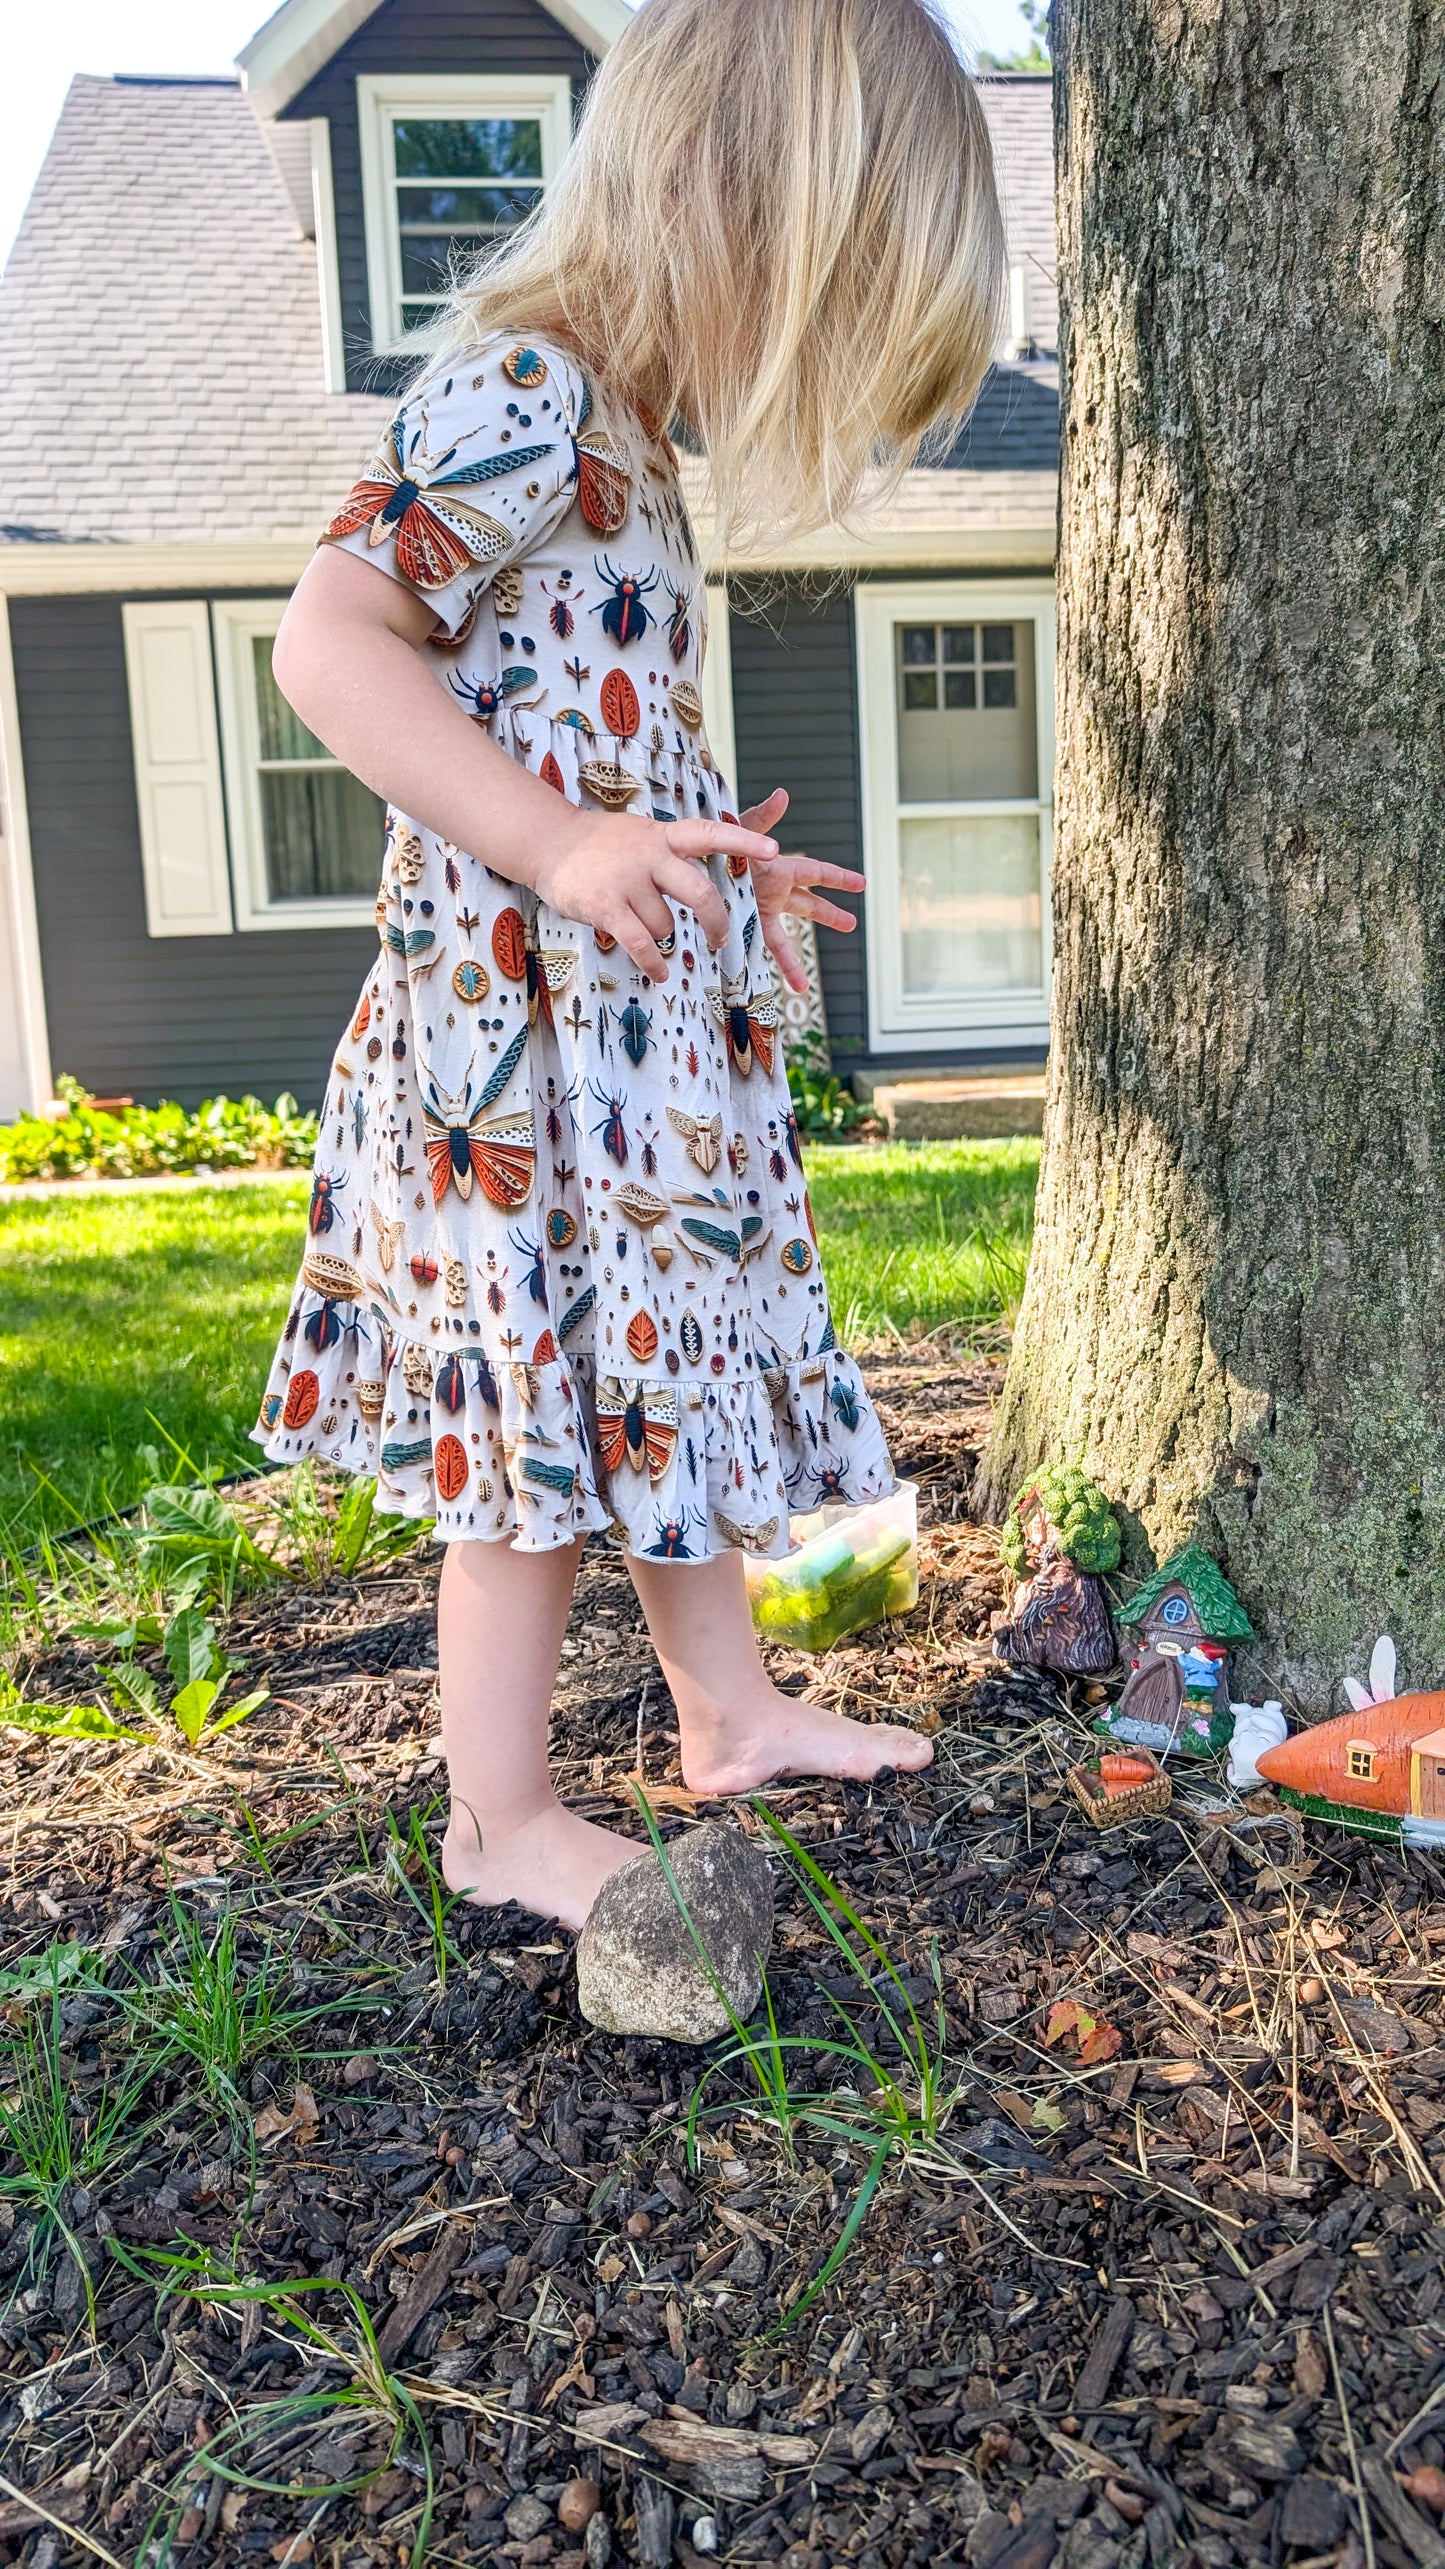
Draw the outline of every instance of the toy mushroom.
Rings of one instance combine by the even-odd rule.
[[[1130,1676],[1117,1703],[1094,1726],[1112,1737],[1162,1753],[1174,1752],[1201,1757],[1228,1745],[1234,1723],[1227,1677],[1229,1644],[1252,1639],[1252,1627],[1228,1579],[1197,1545],[1190,1543],[1168,1559],[1119,1611],[1118,1622],[1134,1639]]]
[[[997,1623],[993,1637],[997,1654],[1017,1667],[1044,1668],[1063,1674],[1097,1674],[1114,1665],[1117,1647],[1099,1574],[1117,1566],[1121,1548],[1119,1528],[1103,1492],[1076,1465],[1045,1468],[1023,1484],[1014,1498],[1003,1533],[1003,1557],[1019,1579],[1011,1616]]]

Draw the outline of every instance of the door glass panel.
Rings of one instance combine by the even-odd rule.
[[[895,657],[898,681],[898,784],[901,803],[1034,799],[1038,788],[1033,620],[1005,623],[895,626]]]
[[[1041,988],[1043,975],[1039,820],[1031,814],[903,820],[900,824],[900,902],[904,992],[909,997],[930,997],[952,992]]]

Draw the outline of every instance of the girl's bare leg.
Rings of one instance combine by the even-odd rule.
[[[511,1900],[569,1927],[580,1928],[605,1878],[640,1850],[636,1844],[569,1813],[554,1792],[548,1761],[548,1716],[582,1543],[573,1545],[543,1553],[518,1552],[506,1543],[456,1542],[447,1545],[440,1587],[438,1626],[442,1733],[452,1801],[441,1866],[448,1885],[485,1905]]]
[[[777,1690],[764,1671],[751,1620],[741,1556],[732,1554],[691,1566],[630,1558],[628,1566],[679,1715],[682,1769],[689,1789],[714,1796],[743,1792],[785,1773],[869,1779],[885,1768],[918,1769],[932,1761],[932,1742],[909,1728],[852,1722]]]

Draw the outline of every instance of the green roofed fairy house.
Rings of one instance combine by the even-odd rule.
[[[1117,1566],[1121,1548],[1119,1527],[1103,1491],[1075,1465],[1043,1469],[1021,1485],[1011,1507],[1002,1538],[1003,1558],[1019,1582],[1010,1615],[996,1623],[993,1643],[1000,1656],[1019,1667],[1048,1668],[1063,1674],[1099,1674],[1113,1666],[1116,1654],[1113,1629],[1099,1574]]]
[[[1232,1724],[1228,1668],[1230,1646],[1253,1639],[1252,1627],[1228,1579],[1197,1545],[1191,1543],[1170,1557],[1119,1611],[1117,1619],[1130,1643],[1131,1673],[1118,1702],[1096,1725],[1112,1737],[1156,1751],[1203,1756],[1228,1745]]]

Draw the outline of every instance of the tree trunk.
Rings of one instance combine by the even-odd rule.
[[[1424,0],[1055,0],[1064,370],[1055,1024],[1037,1245],[988,1466],[994,1498],[1044,1459],[1083,1460],[1121,1507],[1134,1564],[1195,1534],[1234,1582],[1260,1636],[1237,1675],[1318,1712],[1385,1628],[1399,1637],[1404,1685],[1445,1684],[1445,399],[1445,7]]]

